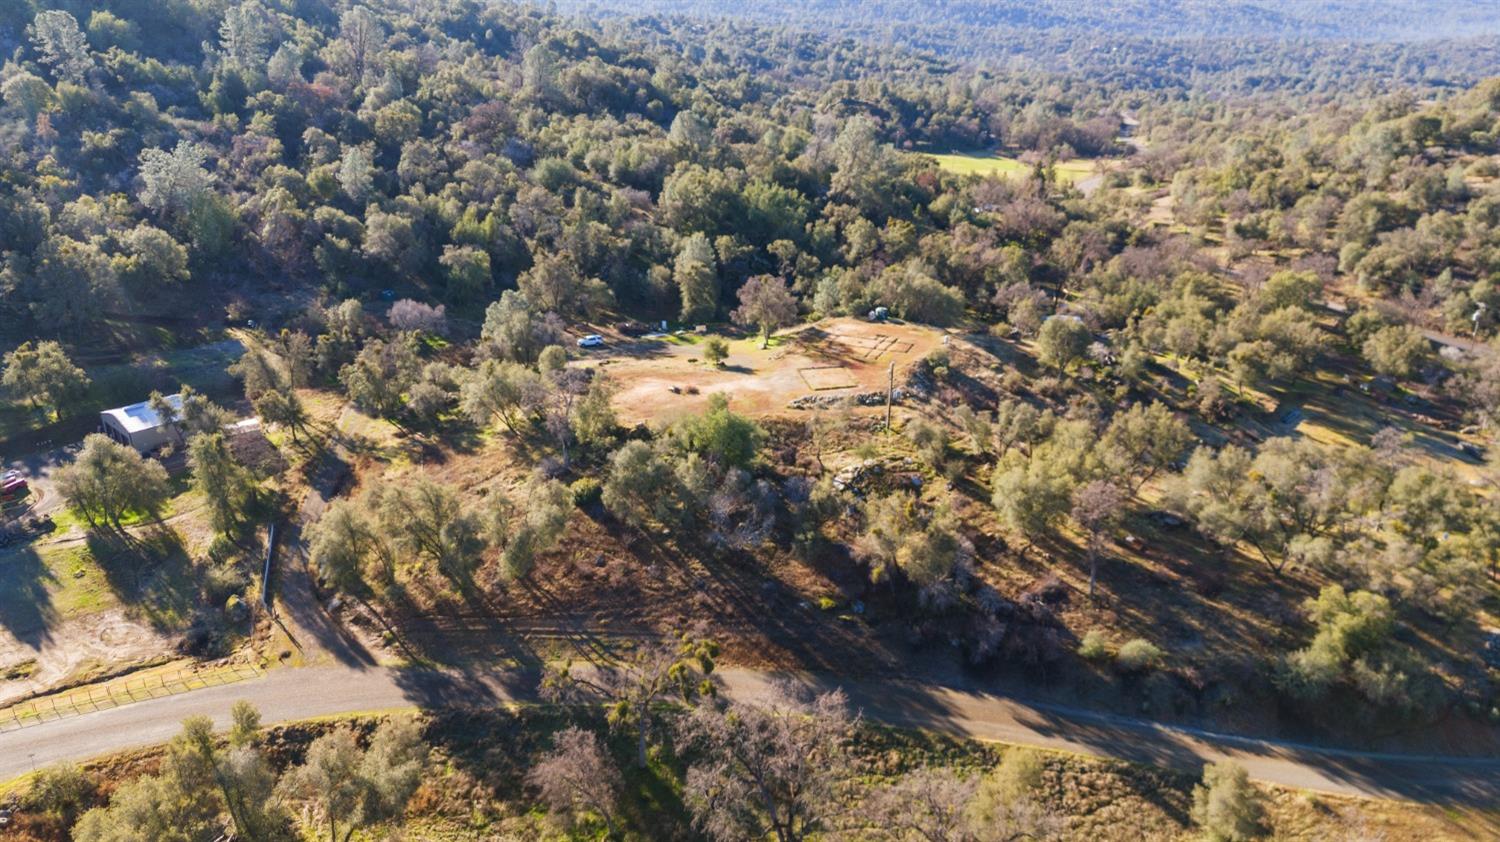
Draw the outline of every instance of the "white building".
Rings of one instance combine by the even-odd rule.
[[[101,412],[101,431],[116,441],[130,446],[144,455],[166,444],[175,442],[176,438],[174,431],[145,401]],[[182,406],[181,394],[167,395],[167,400],[180,416]]]

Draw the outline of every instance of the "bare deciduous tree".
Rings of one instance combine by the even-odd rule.
[[[904,776],[888,786],[874,788],[862,802],[856,834],[894,840],[925,840],[929,842],[975,842],[978,838],[969,809],[978,789],[978,778],[966,778],[946,769],[920,769]]]
[[[675,646],[658,646],[641,649],[618,666],[576,671],[570,663],[552,671],[544,678],[542,690],[545,697],[564,700],[592,696],[606,698],[610,703],[608,717],[612,727],[635,728],[637,750],[636,765],[644,769],[648,762],[648,751],[658,718],[658,707],[670,701],[688,701],[713,692],[708,677],[713,670],[717,647],[713,642],[684,635]]]
[[[389,309],[387,317],[392,326],[399,331],[408,332],[425,332],[440,336],[445,334],[447,329],[446,309],[444,305],[433,306],[410,299],[403,299],[393,303]]]
[[[757,548],[769,537],[775,524],[775,515],[778,499],[774,489],[767,480],[753,480],[747,472],[737,468],[727,470],[718,487],[708,495],[707,508],[710,541],[724,549],[747,551]]]
[[[783,279],[767,275],[760,275],[751,278],[742,286],[738,294],[740,305],[731,315],[736,324],[756,327],[760,335],[762,348],[767,347],[771,334],[780,328],[794,321],[797,315],[797,301]]]
[[[543,427],[558,445],[565,469],[571,462],[571,445],[575,437],[574,425],[575,409],[589,391],[591,375],[583,369],[568,369],[564,368],[551,373],[546,379],[548,387],[544,393],[544,399],[540,405]]]
[[[1095,595],[1098,561],[1101,554],[1104,536],[1119,520],[1126,496],[1120,487],[1106,480],[1094,480],[1075,490],[1073,497],[1072,517],[1087,532],[1087,560],[1089,564],[1089,596],[1092,600]]]
[[[197,199],[207,193],[214,183],[215,177],[206,167],[209,156],[208,147],[186,141],[181,141],[170,151],[158,148],[143,149],[139,156],[140,174],[143,185],[139,195],[141,203],[147,207],[169,215],[185,213]]]
[[[697,759],[687,772],[684,794],[698,828],[717,842],[771,837],[780,842],[798,842],[827,829],[849,801],[847,741],[858,719],[849,713],[845,696],[837,691],[803,700],[790,687],[778,686],[768,699],[754,703],[701,704],[682,722],[681,733]]]
[[[553,749],[531,768],[527,775],[527,782],[540,791],[541,797],[555,816],[571,827],[577,821],[579,812],[588,811],[598,815],[604,822],[609,836],[615,836],[615,810],[623,785],[619,772],[609,757],[598,735],[577,727],[571,727],[556,734]]]
[[[847,838],[865,840],[890,840],[894,842],[1015,842],[1058,838],[1062,827],[1058,819],[1024,796],[997,800],[980,776],[964,776],[949,768],[925,768],[908,773],[891,784],[873,789],[863,801]]]

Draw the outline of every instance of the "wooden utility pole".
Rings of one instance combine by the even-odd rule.
[[[268,613],[272,608],[272,593],[270,587],[270,580],[276,537],[276,523],[273,519],[269,525],[265,560],[264,562],[261,600]]]
[[[894,382],[894,372],[895,364],[893,360],[889,366],[887,399],[886,428],[888,432],[892,429],[892,413]]]

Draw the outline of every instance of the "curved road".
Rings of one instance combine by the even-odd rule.
[[[774,680],[792,681],[818,690],[839,686],[866,719],[896,725],[927,728],[957,735],[1176,767],[1194,772],[1204,763],[1228,757],[1245,766],[1254,778],[1271,783],[1338,794],[1434,801],[1493,804],[1500,799],[1500,759],[1431,757],[1333,749],[1209,733],[1056,706],[1032,704],[980,692],[933,685],[838,680],[820,676],[784,676],[734,669],[717,671],[728,696],[750,700],[767,692]],[[230,706],[241,698],[257,705],[267,723],[341,714],[413,707],[434,708],[457,705],[484,705],[535,699],[535,674],[501,671],[462,674],[415,669],[324,666],[275,670],[263,677],[44,723],[0,734],[0,781],[58,761],[80,761],[103,754],[161,743],[173,737],[185,717],[205,714],[226,725]]]
[[[1042,703],[1030,703],[970,689],[923,683],[842,679],[829,676],[781,675],[729,668],[716,671],[727,696],[751,700],[768,692],[774,681],[790,681],[817,691],[839,687],[867,720],[970,737],[1174,767],[1196,774],[1203,764],[1228,757],[1246,767],[1252,777],[1266,782],[1336,794],[1492,805],[1500,801],[1500,758],[1452,758],[1344,750],[1219,734]],[[282,571],[281,601],[289,608],[291,621],[311,647],[329,652],[345,665],[276,669],[262,677],[47,722],[0,734],[0,781],[61,761],[81,761],[101,755],[163,743],[176,734],[184,717],[206,715],[225,727],[232,704],[243,699],[257,706],[267,724],[335,715],[418,707],[482,706],[536,699],[536,673],[510,671],[445,672],[376,666],[368,654],[351,645],[317,602],[303,564]],[[337,484],[345,465],[336,453],[303,503],[298,523],[313,522]],[[288,552],[299,543],[294,532],[287,536]]]

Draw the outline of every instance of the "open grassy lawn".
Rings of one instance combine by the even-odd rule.
[[[127,541],[98,535],[14,548],[0,555],[0,625],[12,636],[37,645],[58,634],[61,624],[124,605],[138,620],[168,631],[185,624],[196,603],[197,572],[177,533],[164,529],[148,529]]]
[[[119,603],[102,569],[83,543],[74,542],[69,544],[16,548],[0,556],[0,623],[18,637],[40,633],[51,623],[108,608]]]
[[[1011,157],[1006,157],[991,151],[974,151],[970,152],[954,152],[931,155],[943,170],[963,175],[1022,177],[1033,171],[1032,165]],[[1053,169],[1058,179],[1068,185],[1098,173],[1097,161],[1090,159],[1069,159],[1056,162]]]

